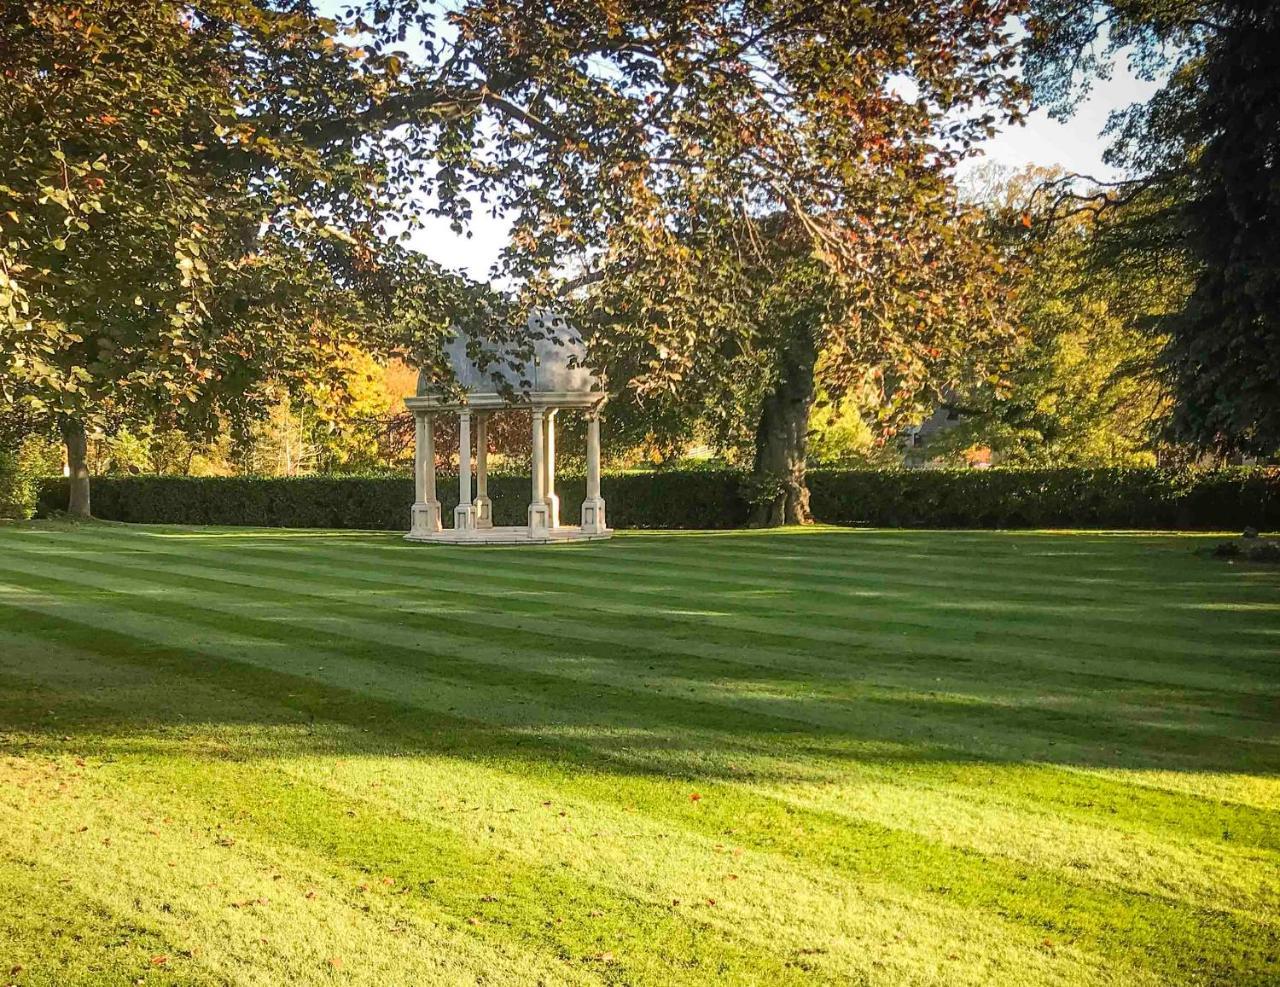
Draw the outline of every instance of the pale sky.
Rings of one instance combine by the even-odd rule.
[[[1011,128],[985,143],[986,159],[1015,167],[1030,164],[1049,166],[1058,165],[1069,171],[1107,180],[1118,177],[1115,171],[1102,164],[1102,155],[1108,141],[1099,136],[1111,111],[1150,99],[1161,83],[1141,80],[1133,77],[1122,58],[1115,67],[1113,78],[1096,82],[1090,97],[1079,106],[1073,116],[1064,123],[1053,121],[1043,109],[1032,112],[1025,125]]]

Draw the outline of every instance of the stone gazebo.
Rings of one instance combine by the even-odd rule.
[[[529,324],[533,354],[531,365],[494,346],[487,350],[484,370],[468,356],[465,336],[459,333],[445,350],[462,395],[449,395],[431,388],[424,374],[420,376],[416,395],[405,402],[415,417],[415,499],[408,541],[460,544],[537,544],[602,539],[613,535],[605,521],[605,504],[600,494],[600,409],[606,398],[600,379],[582,364],[587,354],[581,335],[562,319],[533,317]],[[495,410],[528,408],[532,421],[532,487],[526,526],[495,527],[487,487],[488,418]],[[587,488],[579,525],[561,525],[559,499],[555,493],[555,415],[562,409],[583,409],[587,416]],[[456,412],[459,423],[459,500],[451,528],[444,527],[436,491],[434,415]],[[472,423],[476,432],[475,493],[472,497]],[[511,389],[503,394],[502,381]]]

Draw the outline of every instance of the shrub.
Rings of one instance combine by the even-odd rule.
[[[30,464],[18,449],[0,449],[0,519],[11,519],[24,520],[32,517],[36,510],[39,491],[39,481],[30,468]]]
[[[1036,527],[1239,530],[1249,525],[1268,530],[1280,529],[1280,470],[1241,467],[1216,470],[1098,469],[947,471],[915,470],[814,470],[809,473],[813,512],[818,520],[835,523],[895,527],[1019,528]],[[408,476],[265,478],[106,477],[94,479],[94,512],[100,518],[134,522],[406,530],[413,488]],[[601,482],[611,525],[620,528],[734,528],[748,523],[749,511],[741,475],[730,471],[661,472],[606,475]],[[530,492],[528,477],[497,475],[488,480],[497,525],[524,524]],[[563,477],[556,482],[564,521],[574,523],[586,489],[582,477]],[[39,512],[46,514],[66,505],[66,481],[58,479],[42,483]],[[437,483],[446,519],[456,504],[457,478],[441,475]]]

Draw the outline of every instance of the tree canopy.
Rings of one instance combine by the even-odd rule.
[[[396,88],[368,113],[405,122],[397,133],[408,149],[436,161],[437,207],[462,221],[480,206],[516,217],[498,272],[518,286],[522,305],[575,305],[574,286],[606,282],[605,290],[583,294],[574,314],[590,325],[609,326],[601,357],[637,369],[632,384],[640,393],[678,386],[703,353],[740,336],[747,321],[734,289],[744,257],[753,264],[754,223],[782,209],[800,223],[818,254],[861,299],[861,322],[847,331],[894,342],[903,363],[914,363],[915,326],[942,315],[943,301],[901,278],[934,262],[951,210],[948,168],[1001,120],[1019,112],[1021,91],[1011,72],[1017,50],[1008,22],[1018,3],[920,4],[909,9],[866,3],[726,3],[614,4],[574,2],[536,7],[492,0],[453,7],[413,0],[382,0],[362,6],[355,24],[368,32],[374,50],[396,51],[403,71]]]
[[[1110,233],[1114,256],[1160,257],[1165,267],[1191,266],[1191,288],[1184,304],[1161,319],[1156,328],[1167,340],[1162,355],[1165,377],[1175,397],[1172,436],[1206,449],[1267,456],[1280,449],[1280,169],[1280,9],[1266,0],[1195,0],[1179,2],[1094,0],[1068,4],[1047,3],[1035,6],[1026,66],[1028,77],[1044,101],[1066,114],[1096,78],[1105,78],[1114,59],[1126,52],[1142,76],[1166,79],[1154,98],[1113,116],[1108,161],[1126,170],[1126,176],[1106,189],[1069,192],[1065,200],[1095,211],[1132,204],[1131,221]]]
[[[909,405],[951,340],[948,329],[990,318],[983,293],[938,288],[978,283],[985,250],[958,222],[949,169],[1000,122],[1020,115],[1023,91],[1014,77],[1016,0],[918,4],[909,9],[870,3],[560,3],[538,7],[501,0],[448,4],[411,0],[367,0],[327,20],[306,4],[244,0],[108,2],[80,7],[43,0],[4,12],[1,196],[7,217],[0,264],[5,280],[3,398],[73,429],[114,414],[172,415],[195,427],[261,409],[268,385],[312,378],[358,337],[396,344],[429,364],[433,343],[454,322],[513,328],[533,308],[562,308],[594,332],[594,360],[625,368],[636,395],[672,392],[691,372],[718,374],[762,339],[749,277],[768,265],[757,227],[767,215],[786,214],[807,254],[836,280],[843,308],[823,323],[824,386],[838,391],[878,373],[893,406]],[[479,208],[514,216],[513,234],[495,272],[512,290],[505,300],[460,283],[395,245],[430,212],[464,229]]]
[[[67,436],[73,467],[82,459],[85,428],[143,417],[199,432],[260,416],[278,387],[298,388],[338,368],[349,345],[388,339],[387,328],[442,331],[465,290],[422,258],[397,250],[387,224],[410,208],[423,167],[397,154],[394,140],[360,121],[394,74],[395,61],[340,42],[338,24],[288,5],[235,0],[190,4],[159,0],[110,0],[81,6],[40,0],[6,7],[0,27],[0,327],[0,401],[31,420],[57,423]],[[87,487],[81,482],[76,510],[87,511]]]

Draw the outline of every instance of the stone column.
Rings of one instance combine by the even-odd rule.
[[[558,409],[548,409],[546,416],[544,468],[545,472],[544,493],[548,514],[548,523],[551,528],[560,527],[560,502],[555,490],[555,417]]]
[[[493,528],[491,501],[487,494],[487,427],[490,416],[486,413],[477,415],[476,432],[476,496],[474,501],[475,513],[475,524],[478,529]]]
[[[441,512],[436,493],[434,438],[433,423],[427,411],[415,411],[415,502],[412,509],[411,536],[418,537],[433,534],[441,529]]]
[[[600,419],[598,410],[593,409],[588,413],[587,426],[587,490],[581,513],[581,525],[584,533],[601,533],[606,530],[605,503],[600,494]]]
[[[459,502],[455,510],[454,527],[458,532],[474,530],[476,526],[476,516],[471,494],[471,414],[469,410],[464,409],[459,412]]]
[[[549,518],[545,496],[545,476],[543,459],[545,451],[544,427],[544,411],[535,407],[532,412],[532,461],[531,465],[532,485],[532,494],[528,512],[528,527],[530,537],[541,537],[547,535]]]

